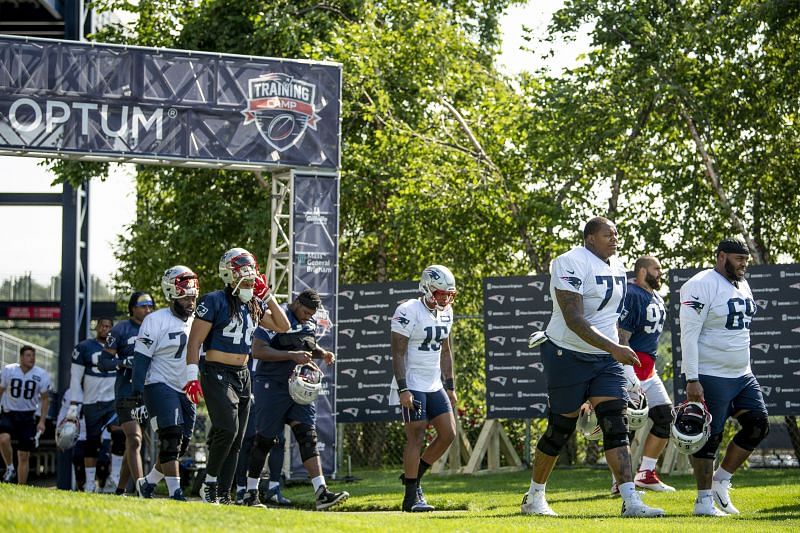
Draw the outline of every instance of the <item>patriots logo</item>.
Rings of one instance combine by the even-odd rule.
[[[354,407],[350,407],[350,408],[343,409],[342,412],[351,416],[356,417],[358,416],[359,410],[359,409]]]
[[[407,318],[400,316],[398,316],[394,319],[402,325],[405,326],[407,326],[410,322]]]
[[[147,347],[153,346],[152,345],[154,341],[151,339],[147,337],[143,336],[144,337],[139,337],[137,340],[143,344]]]
[[[576,289],[580,289],[582,282],[579,278],[572,276],[565,276],[561,277],[561,279],[567,282],[571,285]]]
[[[434,269],[429,269],[425,272],[434,280],[439,280],[440,276],[438,272]]]
[[[203,303],[199,304],[196,310],[196,315],[200,317],[204,317],[208,312],[209,310]]]
[[[689,307],[690,307],[694,310],[699,314],[705,306],[706,305],[698,301],[692,300],[687,300],[689,301],[684,301],[680,303]]]

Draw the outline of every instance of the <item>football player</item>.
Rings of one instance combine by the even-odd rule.
[[[0,452],[6,465],[6,471],[2,482],[9,482],[13,480],[15,471],[12,452],[12,441],[16,441],[17,461],[17,482],[22,485],[27,484],[30,452],[38,445],[38,439],[45,429],[45,422],[49,405],[49,394],[51,383],[49,374],[42,368],[36,366],[36,353],[32,346],[25,345],[20,348],[19,363],[13,363],[5,366],[0,375]],[[35,419],[38,412],[38,421]]]
[[[300,403],[292,394],[289,378],[299,366],[309,364],[313,358],[322,358],[329,366],[335,362],[334,354],[318,346],[316,342],[317,327],[314,316],[321,305],[321,298],[314,289],[305,289],[285,308],[290,326],[286,332],[278,333],[262,328],[257,329],[253,343],[253,357],[259,360],[254,384],[256,433],[249,463],[246,492],[243,505],[260,506],[257,491],[259,480],[266,458],[278,443],[285,425],[289,424],[297,442],[301,458],[313,485],[316,510],[325,510],[349,498],[349,492],[329,492],[322,470],[317,446],[316,411],[313,401]],[[270,480],[270,491],[267,495],[267,502],[271,500],[270,493],[279,486],[276,481]],[[321,372],[315,378],[315,384],[321,387]]]
[[[196,407],[184,391],[187,381],[186,348],[196,300],[199,294],[199,282],[196,274],[186,266],[179,265],[166,270],[161,281],[162,290],[170,306],[148,314],[144,318],[134,345],[134,357],[131,388],[132,396],[125,404],[134,406],[130,415],[140,424],[149,418],[155,421],[159,444],[158,462],[147,476],[136,480],[137,492],[142,498],[151,498],[158,482],[165,479],[170,498],[179,501],[187,501],[180,486],[178,458],[185,454],[191,438],[196,416]]]
[[[101,445],[102,430],[115,413],[114,398],[114,391],[116,371],[104,371],[98,366],[109,333],[114,323],[110,318],[99,318],[95,326],[96,338],[81,341],[74,349],[72,357],[70,388],[72,392],[71,402],[66,417],[77,421],[80,410],[85,419],[86,437],[83,448],[86,477],[84,492],[96,492],[96,467]],[[123,439],[122,447],[124,451],[124,434],[118,431],[112,434],[112,439]],[[111,482],[116,487],[117,478]]]
[[[549,412],[547,429],[538,442],[529,491],[524,496],[521,508],[522,514],[557,515],[547,503],[545,495],[546,483],[560,452],[575,430],[581,405],[588,399],[592,406],[602,432],[606,459],[619,484],[620,492],[623,499],[622,517],[649,517],[664,516],[664,511],[644,504],[635,489],[629,449],[627,412],[628,396],[623,365],[640,365],[637,355],[630,347],[619,343],[617,323],[623,308],[627,287],[626,270],[615,256],[618,246],[617,229],[613,222],[603,217],[595,217],[588,221],[583,230],[584,246],[577,247],[557,257],[551,265],[550,295],[554,303],[552,317],[546,329],[546,339],[541,345],[541,352],[548,389]]]
[[[106,349],[101,355],[99,367],[103,370],[115,370],[117,374],[115,386],[115,405],[119,423],[125,436],[123,462],[116,491],[117,494],[123,494],[131,476],[135,480],[143,477],[143,469],[141,455],[142,432],[139,422],[132,418],[131,410],[137,406],[130,403],[129,399],[133,396],[132,383],[132,370],[134,358],[134,346],[141,324],[145,317],[154,310],[154,302],[152,296],[146,292],[138,291],[132,294],[128,302],[129,318],[114,325],[108,337]],[[112,472],[116,470],[119,450],[112,450]],[[116,442],[112,438],[112,448]]]
[[[711,414],[711,434],[703,447],[691,456],[698,491],[693,512],[698,515],[723,516],[727,514],[740,514],[728,495],[732,476],[769,432],[768,414],[759,384],[752,372],[750,364],[750,327],[756,308],[752,292],[744,277],[749,258],[749,251],[745,243],[738,239],[724,239],[716,247],[716,263],[714,268],[701,271],[682,285],[680,293],[680,314],[682,369],[687,381],[686,388],[688,402],[704,402]],[[713,470],[717,449],[721,442],[725,421],[732,416],[737,419],[741,427],[727,447],[724,459],[717,469]]]
[[[630,346],[638,356],[641,366],[625,366],[626,373],[635,373],[628,380],[640,383],[640,390],[645,394],[648,408],[647,416],[654,422],[645,440],[644,451],[634,482],[637,487],[660,492],[675,492],[674,488],[661,482],[656,472],[656,465],[658,458],[668,444],[672,419],[672,403],[655,366],[658,343],[666,317],[664,301],[658,293],[662,283],[662,268],[658,259],[650,256],[644,256],[637,259],[634,266],[635,279],[633,283],[628,283],[624,306],[619,325],[619,334],[620,344]],[[618,485],[615,481],[612,487],[612,495],[619,495]]]
[[[205,480],[201,488],[201,497],[204,502],[231,504],[230,491],[234,476],[243,434],[246,428],[250,407],[251,386],[247,361],[251,350],[253,333],[258,325],[276,331],[284,332],[289,329],[288,319],[269,291],[265,275],[259,274],[256,258],[245,249],[234,248],[224,253],[219,262],[219,275],[225,284],[225,288],[205,295],[199,300],[189,337],[187,359],[190,374],[186,392],[195,402],[204,394],[211,425],[208,440],[208,455]],[[202,369],[198,369],[201,344],[206,350]]]
[[[455,438],[455,425],[454,410],[456,402],[454,367],[450,336],[453,324],[452,304],[456,295],[456,284],[454,276],[448,268],[440,265],[431,265],[422,272],[419,288],[423,296],[403,302],[396,309],[391,322],[391,351],[394,376],[390,393],[390,404],[400,405],[406,436],[404,451],[404,471],[401,477],[405,486],[402,512],[429,512],[435,509],[426,502],[421,486],[421,479],[430,466],[443,455]],[[436,429],[436,437],[421,454],[428,422]]]

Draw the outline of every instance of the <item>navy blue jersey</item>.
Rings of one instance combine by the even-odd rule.
[[[203,295],[198,302],[195,312],[196,318],[212,323],[212,329],[204,341],[203,346],[205,350],[218,350],[223,352],[239,354],[249,354],[251,350],[253,333],[258,325],[251,318],[247,304],[241,303],[237,297],[238,307],[238,314],[234,314],[234,318],[230,319],[230,310],[225,291],[219,290]],[[266,306],[259,300],[262,314]]]
[[[93,338],[80,341],[73,351],[72,358],[71,385],[73,400],[80,403],[89,404],[114,400],[114,381],[116,374],[115,370],[106,371],[102,370],[97,366],[105,345]]]
[[[659,337],[662,331],[666,316],[666,312],[663,300],[656,292],[651,293],[637,285],[629,283],[624,305],[624,309],[620,317],[620,327],[632,333],[629,344],[634,351],[647,353],[655,358],[657,354],[657,349]]]
[[[285,304],[284,309],[290,324],[290,330],[284,333],[277,333],[261,327],[257,328],[255,336],[264,341],[277,350],[288,351],[312,351],[316,346],[316,334],[317,326],[314,317],[302,324]],[[270,362],[272,361],[259,360],[256,372],[257,376],[265,376],[282,380],[288,379],[297,364],[291,360]]]
[[[110,332],[107,339],[107,348],[116,350],[116,359],[120,360],[124,360],[134,355],[134,345],[140,329],[140,325],[130,319],[116,323]],[[115,395],[117,399],[126,398],[132,395],[133,391],[132,386],[132,369],[118,366],[115,387]]]

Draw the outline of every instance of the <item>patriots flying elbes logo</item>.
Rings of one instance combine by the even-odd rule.
[[[571,285],[576,289],[580,289],[582,282],[583,281],[578,278],[573,276],[562,276],[561,279],[567,282]]]
[[[255,122],[261,136],[273,148],[279,152],[287,150],[299,142],[307,128],[317,130],[317,123],[321,117],[316,114],[315,99],[316,85],[304,81],[283,73],[268,73],[255,78],[248,80],[248,90],[247,109],[241,112],[245,117],[244,126]]]
[[[692,308],[694,310],[699,314],[705,306],[705,304],[695,300],[689,300],[681,302],[681,305],[685,305]]]

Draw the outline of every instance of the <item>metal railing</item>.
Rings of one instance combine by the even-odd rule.
[[[55,383],[58,366],[58,359],[55,352],[31,342],[25,340],[0,331],[0,368],[8,364],[19,362],[19,351],[22,346],[27,345],[33,346],[36,351],[36,365],[46,370],[50,375],[52,383]]]

